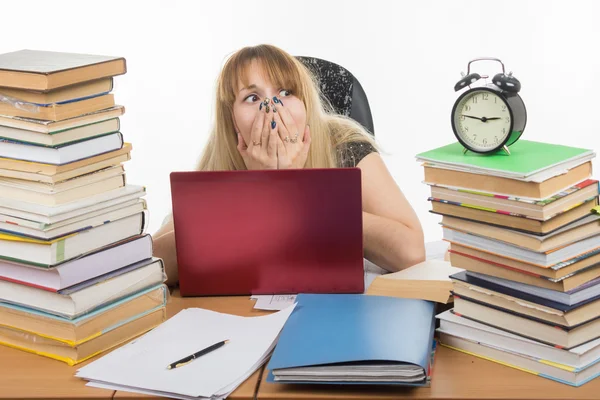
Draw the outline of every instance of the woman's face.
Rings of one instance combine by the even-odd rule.
[[[259,106],[267,97],[272,104],[274,96],[282,101],[283,105],[290,113],[296,125],[301,132],[289,132],[293,134],[297,133],[302,135],[306,124],[306,111],[303,102],[292,93],[285,88],[275,87],[274,84],[266,80],[267,74],[262,71],[260,63],[253,59],[247,68],[248,87],[244,87],[243,83],[239,81],[237,95],[233,107],[233,115],[234,125],[236,129],[242,136],[247,145],[251,140],[251,131],[253,123],[258,112],[264,112],[266,110],[259,111]],[[282,104],[276,104],[275,107],[282,107]],[[272,110],[269,117],[272,119]]]

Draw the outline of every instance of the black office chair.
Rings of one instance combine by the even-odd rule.
[[[342,115],[348,116],[359,123],[374,135],[374,130],[373,121],[370,108],[366,94],[360,83],[351,72],[339,65],[329,61],[313,57],[297,56],[296,58],[314,73],[318,80],[322,94],[328,99],[335,111]]]

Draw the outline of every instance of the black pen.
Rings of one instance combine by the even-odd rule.
[[[219,342],[212,345],[191,355],[177,361],[169,365],[166,369],[174,369],[180,367],[189,363],[195,359],[200,357],[217,349],[221,347],[225,344],[229,342],[229,340],[225,340],[220,342]]]

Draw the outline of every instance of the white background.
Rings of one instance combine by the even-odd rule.
[[[428,241],[440,239],[439,217],[429,214],[428,187],[422,184],[422,170],[414,158],[414,154],[455,141],[450,125],[450,111],[457,96],[452,89],[469,60],[481,56],[499,57],[522,83],[521,94],[528,109],[528,125],[522,138],[599,149],[598,123],[600,119],[600,1],[390,1],[328,1],[324,0],[212,1],[0,1],[1,30],[0,53],[27,48],[34,49],[125,56],[129,73],[116,78],[115,94],[118,102],[127,108],[121,127],[126,140],[133,143],[132,159],[126,166],[129,182],[147,186],[151,222],[149,232],[154,232],[170,209],[169,172],[194,168],[212,123],[215,79],[227,56],[243,46],[264,43],[274,44],[294,55],[310,55],[330,60],[348,68],[361,82],[370,101],[377,138],[385,151],[384,160],[420,218]],[[498,73],[499,64],[473,64],[479,73]]]

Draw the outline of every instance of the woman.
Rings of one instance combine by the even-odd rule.
[[[261,45],[241,49],[228,59],[217,82],[216,106],[216,120],[209,140],[197,168],[204,171],[309,168],[358,167],[362,173],[363,226],[365,258],[388,271],[396,271],[423,261],[425,257],[423,232],[416,214],[393,179],[378,153],[373,139],[362,126],[349,118],[334,114],[330,105],[322,102],[317,84],[310,72],[295,58],[274,46]],[[154,255],[164,259],[169,284],[177,283],[177,265],[173,221],[171,219],[154,234]]]

